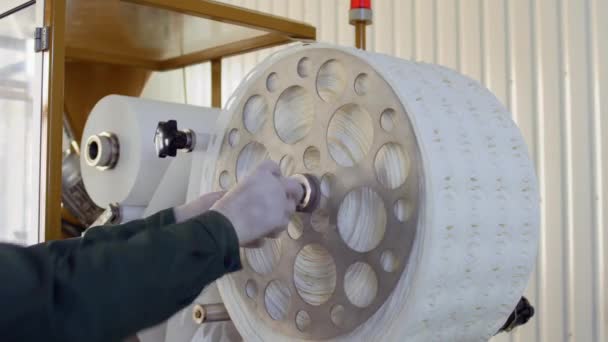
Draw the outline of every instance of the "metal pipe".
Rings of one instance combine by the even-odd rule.
[[[364,21],[358,21],[354,23],[355,29],[355,44],[358,49],[366,50],[366,29],[367,23]]]
[[[230,321],[231,319],[223,303],[218,303],[216,304],[207,304],[203,305],[199,304],[194,305],[192,313],[192,317],[195,323],[200,324],[210,322],[217,322]]]

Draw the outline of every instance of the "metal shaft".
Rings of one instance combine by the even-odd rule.
[[[223,303],[218,303],[216,304],[204,304],[206,305],[196,304],[193,308],[193,320],[198,324],[209,322],[215,322],[230,321],[231,319]]]
[[[360,49],[365,50],[366,48],[366,29],[367,23],[364,21],[358,21],[354,24],[355,26],[355,37],[356,41],[355,43],[357,48]]]

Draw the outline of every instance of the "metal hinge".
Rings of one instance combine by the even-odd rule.
[[[40,52],[49,50],[50,31],[50,27],[49,26],[46,26],[42,27],[37,27],[35,30],[35,52]]]

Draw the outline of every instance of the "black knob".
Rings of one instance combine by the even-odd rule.
[[[521,298],[516,307],[509,317],[507,321],[499,331],[500,332],[504,331],[508,332],[521,325],[523,325],[529,321],[533,317],[535,312],[534,308],[525,297],[521,297]]]
[[[190,151],[194,148],[194,136],[191,130],[186,130],[182,131],[178,130],[176,120],[170,120],[165,122],[162,121],[158,123],[154,139],[155,148],[158,157],[163,158],[168,156],[175,157],[178,150],[184,149]]]

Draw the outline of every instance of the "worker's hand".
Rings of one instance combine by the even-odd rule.
[[[297,181],[282,176],[279,166],[274,161],[264,161],[248,176],[213,205],[211,209],[219,212],[228,218],[234,226],[241,246],[250,246],[262,238],[279,232],[285,228],[296,208],[297,204],[303,195],[303,188]]]
[[[202,196],[195,200],[180,206],[174,208],[174,213],[175,219],[177,223],[183,222],[191,218],[202,214],[210,209],[210,208],[227,192],[223,191],[208,193]]]

